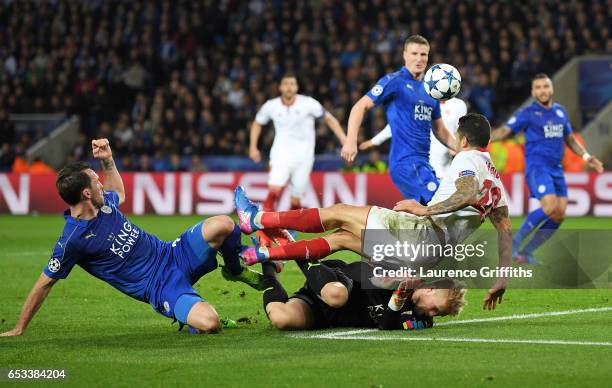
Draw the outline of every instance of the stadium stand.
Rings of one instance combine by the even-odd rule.
[[[10,170],[14,161],[46,131],[18,131],[9,116],[21,113],[62,113],[81,116],[81,138],[67,161],[84,158],[90,137],[110,137],[123,170],[205,170],[201,156],[246,155],[249,123],[261,103],[277,93],[277,79],[288,70],[299,76],[301,92],[315,97],[345,125],[351,105],[373,85],[379,76],[400,67],[402,42],[409,34],[420,33],[431,41],[430,63],[447,62],[459,67],[464,80],[460,97],[469,102],[471,110],[483,113],[496,124],[527,96],[530,76],[539,72],[552,73],[574,56],[589,53],[612,53],[612,0],[529,1],[515,2],[434,0],[422,1],[259,1],[78,1],[0,1],[0,171]],[[335,153],[338,147],[330,131],[318,130],[317,154]],[[368,118],[363,136],[370,136],[385,125],[383,112],[378,110]],[[264,149],[271,145],[271,130],[262,139]]]

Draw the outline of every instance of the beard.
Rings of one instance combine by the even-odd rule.
[[[552,99],[552,96],[548,96],[545,98],[539,98],[538,96],[537,100],[540,104],[544,105],[548,105]]]
[[[101,194],[99,198],[92,197],[92,204],[98,209],[100,209],[103,205],[104,207],[104,199],[102,195]]]

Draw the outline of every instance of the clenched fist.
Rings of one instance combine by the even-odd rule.
[[[102,139],[96,139],[92,140],[92,149],[94,158],[100,160],[104,160],[108,159],[112,157],[112,153],[108,139],[104,138]]]

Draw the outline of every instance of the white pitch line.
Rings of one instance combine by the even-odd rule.
[[[454,342],[490,343],[530,344],[559,345],[599,346],[612,346],[612,342],[573,341],[559,340],[534,340],[512,339],[497,339],[475,338],[462,338],[440,337],[399,337],[389,336],[383,337],[361,336],[344,336],[322,335],[319,337],[303,337],[304,338],[318,338],[340,340],[358,340],[381,341],[411,341]],[[295,335],[294,338],[302,338]]]
[[[509,320],[525,319],[567,315],[591,312],[603,312],[612,311],[612,307],[603,307],[599,308],[578,309],[541,313],[521,314],[506,316],[476,319],[448,321],[435,324],[434,327],[476,323],[491,322]],[[376,329],[358,329],[356,330],[342,331],[338,332],[313,334],[305,334],[289,335],[296,338],[317,338],[324,339],[347,338],[351,339],[351,337],[344,337],[356,334],[363,334],[380,331]],[[369,337],[372,338],[379,338],[377,337]]]
[[[545,317],[558,316],[594,312],[601,312],[612,311],[612,307],[604,307],[600,308],[578,309],[561,311],[540,313],[525,314],[521,314],[506,316],[486,318],[479,319],[461,320],[442,322],[434,325],[437,326],[443,326],[463,324],[488,322],[508,320],[525,319]]]

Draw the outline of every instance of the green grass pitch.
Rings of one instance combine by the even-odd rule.
[[[239,284],[225,282],[217,270],[200,280],[195,288],[218,309],[220,316],[242,321],[237,329],[225,329],[222,334],[196,336],[177,332],[177,325],[153,311],[149,305],[136,302],[76,267],[67,279],[58,283],[24,335],[17,338],[0,338],[0,368],[64,368],[69,376],[62,384],[77,386],[250,386],[330,386],[385,387],[408,386],[582,386],[609,386],[612,376],[612,310],[557,316],[538,316],[530,318],[443,325],[422,332],[363,332],[346,334],[348,330],[316,332],[280,332],[270,327],[263,311],[260,294]],[[61,216],[18,217],[0,216],[0,331],[12,329],[27,294],[46,263],[63,224]],[[469,290],[469,305],[458,319],[463,320],[580,309],[612,307],[612,290],[510,290],[502,303],[494,313],[480,310],[484,290]],[[131,218],[135,224],[170,241],[197,221],[197,217],[171,217],[145,216]],[[585,228],[612,229],[612,219],[579,218],[567,220],[563,228]],[[303,276],[292,262],[281,275],[281,281],[291,293],[303,283]],[[41,382],[21,382],[18,386],[35,385]],[[355,256],[338,253],[334,257],[350,258]]]

